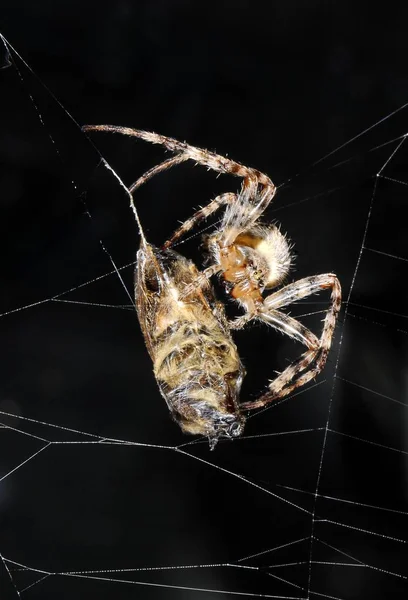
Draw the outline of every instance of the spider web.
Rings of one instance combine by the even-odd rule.
[[[3,345],[3,377],[0,403],[2,452],[0,481],[2,598],[219,598],[232,596],[295,599],[311,598],[406,597],[408,586],[406,459],[406,301],[403,286],[408,261],[402,212],[406,194],[407,144],[404,132],[405,106],[385,117],[284,184],[269,215],[288,225],[299,252],[298,275],[337,270],[343,286],[344,301],[330,362],[316,382],[250,417],[244,437],[209,452],[207,441],[185,437],[172,422],[158,393],[132,306],[132,276],[138,236],[118,180],[100,164],[100,153],[88,142],[59,101],[41,84],[19,55],[9,48],[11,68],[1,71],[5,87],[23,84],[10,136],[36,128],[43,136],[37,165],[51,161],[46,184],[36,172],[28,173],[29,195],[16,194],[12,169],[2,177],[3,239],[7,239],[1,318]],[[271,332],[256,328],[237,334],[237,343],[250,372],[244,393],[257,397],[260,373],[270,377],[271,365],[280,366],[300,349]],[[327,303],[320,295],[290,309],[316,327]],[[166,187],[141,190],[140,201],[153,202],[159,189],[164,205],[182,190],[169,187],[167,181],[181,177],[178,170],[166,176]],[[133,159],[126,182],[143,170],[150,150],[139,143],[137,165]],[[117,173],[130,142],[114,140],[120,146]],[[184,195],[187,214],[192,202]]]

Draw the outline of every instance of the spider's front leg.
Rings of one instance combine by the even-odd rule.
[[[229,192],[227,192],[216,197],[206,205],[197,210],[194,214],[180,225],[168,240],[164,243],[163,247],[167,249],[173,246],[176,242],[187,234],[191,230],[202,221],[206,219],[222,207],[237,201],[237,194]]]
[[[222,207],[228,205],[237,201],[237,194],[228,192],[218,196],[206,205],[195,212],[192,216],[182,223],[179,227],[163,245],[163,249],[169,249],[179,240],[183,237],[198,224],[202,221],[206,219]],[[218,264],[212,264],[201,272],[193,284],[188,284],[182,292],[181,300],[194,293],[207,282],[208,279],[222,270],[222,267]]]
[[[331,344],[337,318],[341,305],[341,289],[339,281],[334,274],[325,274],[321,275],[308,277],[288,285],[267,297],[255,316],[285,334],[303,343],[308,349],[298,360],[293,362],[281,373],[269,383],[269,390],[256,401],[244,403],[240,407],[249,410],[260,408],[275,400],[286,396],[318,375],[324,367]],[[291,317],[282,313],[278,309],[325,289],[331,289],[331,304],[325,316],[323,329],[319,339],[303,325]]]

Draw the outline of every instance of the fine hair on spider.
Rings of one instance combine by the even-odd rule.
[[[317,376],[325,366],[341,304],[341,287],[336,275],[331,273],[311,276],[283,285],[291,267],[292,257],[289,243],[276,224],[261,224],[260,218],[274,197],[276,188],[269,177],[259,171],[214,153],[162,135],[126,127],[107,125],[85,125],[82,130],[115,133],[135,137],[164,147],[174,155],[153,167],[126,189],[139,229],[141,241],[137,256],[135,279],[136,310],[159,388],[173,417],[184,432],[207,436],[212,450],[220,437],[233,438],[241,435],[245,424],[245,412],[266,406],[273,401],[285,397]],[[155,175],[189,159],[214,171],[243,178],[239,193],[230,192],[219,195],[185,221],[160,248],[147,243],[133,199],[133,192]],[[253,320],[261,321],[304,345],[306,351],[269,382],[267,390],[255,401],[239,402],[240,389],[245,372],[230,331],[240,329]],[[206,247],[211,264],[201,272],[191,261],[173,250],[172,246],[198,224],[221,208],[224,212],[215,231],[206,236]],[[330,304],[325,314],[320,338],[298,321],[279,309],[326,289],[331,291]],[[221,276],[227,292],[244,311],[243,315],[232,320],[227,319],[223,303],[217,301],[210,278],[215,275]]]

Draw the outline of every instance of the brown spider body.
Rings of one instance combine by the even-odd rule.
[[[161,392],[173,417],[185,433],[206,435],[213,447],[220,436],[236,437],[242,432],[245,420],[239,409],[238,401],[244,370],[230,333],[222,304],[216,302],[212,287],[209,281],[198,287],[193,287],[188,296],[182,294],[186,285],[194,284],[199,274],[194,263],[172,250],[161,250],[143,241],[137,255],[137,266],[135,276],[136,309],[149,353],[153,362],[154,373]]]
[[[175,155],[148,171],[128,188],[117,177],[129,196],[142,241],[138,256],[135,289],[137,310],[141,327],[153,364],[155,377],[172,414],[184,432],[207,435],[212,449],[220,436],[233,438],[242,432],[244,423],[242,411],[264,407],[273,401],[284,397],[316,377],[324,367],[331,344],[337,318],[341,305],[341,288],[337,277],[331,273],[306,277],[283,286],[292,262],[289,244],[277,225],[260,225],[260,218],[274,197],[276,189],[269,177],[256,170],[219,155],[155,133],[111,125],[90,125],[83,129],[117,133],[137,137],[154,144],[161,144]],[[215,198],[182,223],[160,250],[152,246],[146,241],[131,194],[153,176],[187,160],[192,160],[214,171],[243,178],[240,193],[225,193]],[[269,382],[267,390],[256,400],[239,404],[238,398],[244,371],[229,330],[245,327],[252,320],[263,322],[304,345],[306,349],[303,354]],[[174,244],[200,222],[221,208],[225,209],[219,227],[206,238],[206,247],[211,259],[211,265],[200,273],[193,263],[171,249]],[[280,309],[326,289],[331,291],[330,305],[326,312],[319,338],[301,323]],[[223,306],[215,300],[210,278],[217,274],[221,276],[230,295],[245,312],[233,321],[227,321]]]
[[[208,239],[208,246],[215,262],[221,266],[222,275],[227,285],[227,289],[233,298],[240,302],[246,310],[252,313],[261,309],[264,301],[262,293],[265,289],[276,287],[287,275],[291,265],[290,247],[285,238],[276,226],[270,225],[269,227],[261,226],[254,227],[238,235],[233,244],[224,247],[217,233]]]

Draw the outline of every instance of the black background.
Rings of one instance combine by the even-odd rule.
[[[152,2],[15,2],[2,11],[2,33],[33,69],[34,75],[13,52],[2,51],[0,221],[2,250],[1,337],[1,468],[4,476],[39,450],[42,451],[0,482],[1,597],[10,599],[48,573],[54,573],[21,593],[23,598],[230,598],[231,592],[297,598],[311,597],[360,598],[405,598],[407,593],[406,330],[406,148],[390,141],[408,131],[408,110],[402,110],[350,143],[353,138],[408,102],[408,51],[405,10],[346,2]],[[282,187],[266,218],[278,220],[296,247],[296,266],[291,279],[322,272],[336,272],[342,283],[345,302],[330,360],[315,386],[249,420],[243,439],[219,445],[211,454],[205,441],[181,447],[191,456],[169,449],[193,441],[178,430],[158,392],[134,311],[102,305],[131,305],[115,273],[67,294],[63,293],[114,269],[100,241],[119,267],[133,262],[138,245],[137,231],[125,195],[66,111],[79,123],[113,123],[155,131],[217,151],[268,173]],[[183,165],[149,183],[135,199],[149,239],[159,245],[195,208],[221,192],[238,187],[234,178],[219,178],[194,165]],[[256,398],[269,378],[300,350],[276,333],[256,327],[235,336],[248,371],[242,398]],[[138,140],[94,134],[92,140],[128,185],[164,155]],[[199,236],[179,248],[200,263]],[[255,569],[226,566],[162,570],[156,568],[230,563]],[[320,303],[290,308],[293,315],[321,309]],[[132,293],[132,265],[121,272],[127,289]],[[374,177],[391,156],[382,174],[402,183]],[[304,320],[318,331],[320,315]],[[90,571],[111,571],[78,576],[56,574]]]

